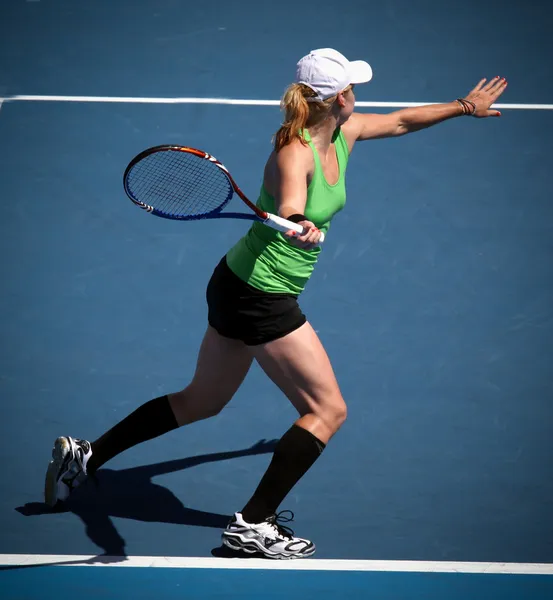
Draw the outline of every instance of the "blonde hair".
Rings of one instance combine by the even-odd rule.
[[[337,96],[336,95],[323,101],[317,99],[314,91],[305,84],[293,83],[286,90],[280,103],[281,109],[284,113],[284,121],[274,137],[274,147],[277,152],[297,138],[306,146],[307,143],[302,135],[303,129],[315,126],[324,120],[330,113]],[[345,93],[353,87],[350,85],[341,92]]]

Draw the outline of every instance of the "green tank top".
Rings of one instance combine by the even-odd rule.
[[[260,222],[254,222],[246,234],[228,252],[226,257],[229,268],[243,281],[256,288],[266,292],[299,295],[303,290],[313,271],[322,248],[304,250],[291,245],[285,236]],[[327,235],[332,217],[344,207],[346,199],[345,174],[350,151],[342,131],[338,129],[334,139],[339,169],[339,178],[335,185],[329,185],[324,176],[318,153],[307,130],[303,134],[313,152],[315,166],[313,176],[307,191],[307,198],[304,215]],[[262,210],[276,214],[274,199],[262,185],[257,204]]]

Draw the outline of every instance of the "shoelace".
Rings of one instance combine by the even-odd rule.
[[[290,510],[284,510],[267,518],[267,522],[271,525],[276,528],[277,532],[283,537],[290,539],[292,539],[294,535],[294,531],[290,528],[281,523],[286,523],[294,521],[294,513]],[[291,517],[284,516],[287,512]]]

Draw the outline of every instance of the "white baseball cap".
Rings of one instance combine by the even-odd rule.
[[[369,82],[372,78],[373,73],[371,67],[367,62],[359,60],[350,62],[346,57],[336,50],[329,48],[313,50],[297,62],[295,82],[306,85],[315,91],[319,100],[328,99],[342,91],[349,85]]]

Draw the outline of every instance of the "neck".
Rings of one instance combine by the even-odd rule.
[[[318,124],[308,129],[314,144],[319,150],[326,151],[330,147],[334,133],[338,125],[338,121],[333,115]]]

